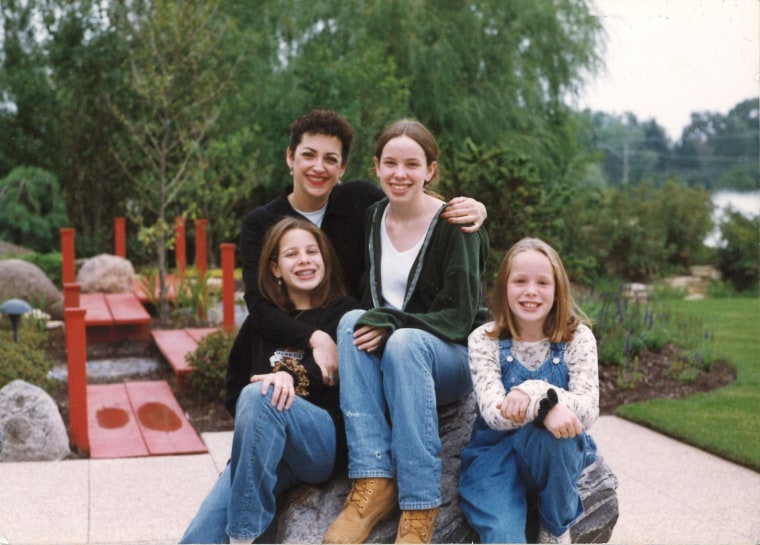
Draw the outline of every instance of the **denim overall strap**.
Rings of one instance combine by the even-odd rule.
[[[560,366],[561,372],[557,373],[552,373],[553,378],[560,382],[548,381],[554,385],[568,390],[569,382],[569,375],[565,358],[565,353],[567,345],[565,342],[553,343],[550,343],[550,350],[551,352],[549,360],[553,366]]]
[[[502,383],[507,391],[526,380],[543,380],[553,385],[564,389],[568,388],[568,369],[565,358],[566,342],[550,343],[550,352],[544,363],[535,370],[531,370],[523,366],[521,362],[512,353],[513,340],[509,339],[499,341],[499,350],[500,366]]]

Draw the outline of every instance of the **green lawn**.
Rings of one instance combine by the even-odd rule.
[[[753,298],[727,298],[696,301],[669,301],[668,305],[673,309],[701,317],[706,327],[714,336],[716,352],[737,369],[737,380],[729,386],[704,394],[699,394],[678,400],[656,400],[621,406],[616,415],[647,426],[722,457],[760,471],[760,300]]]

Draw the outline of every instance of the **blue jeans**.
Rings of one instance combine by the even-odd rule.
[[[409,328],[396,330],[387,340],[382,354],[369,353],[357,349],[352,345],[354,326],[363,311],[348,312],[341,320],[338,330],[338,345],[341,379],[341,408],[343,412],[349,449],[349,477],[353,479],[373,477],[396,478],[399,491],[399,504],[402,510],[430,509],[441,505],[441,468],[437,405],[444,405],[460,399],[472,390],[466,346],[446,342],[425,331]]]
[[[285,491],[299,483],[318,483],[326,481],[332,474],[336,452],[336,440],[334,423],[328,412],[297,396],[289,410],[278,411],[271,404],[272,387],[266,395],[262,395],[260,383],[253,383],[243,389],[237,403],[231,460],[204,501],[182,538],[180,543],[228,543],[228,536],[252,540],[263,534],[273,521],[276,513],[276,498]]]
[[[462,466],[460,476],[460,506],[468,522],[479,534],[481,543],[526,543],[525,529],[529,503],[537,502],[541,522],[553,535],[562,535],[584,512],[576,483],[584,467],[595,459],[596,447],[592,437],[585,432],[571,439],[558,439],[545,429],[528,424],[510,433],[490,430],[481,419],[476,426],[473,436],[479,433],[479,440],[472,441],[462,452]]]
[[[512,431],[500,431],[489,428],[480,415],[475,421],[470,441],[462,451],[459,489],[461,510],[470,524],[479,534],[481,543],[524,543],[526,539],[526,515],[531,504],[538,503],[538,513],[542,523],[555,537],[563,534],[584,511],[576,483],[583,469],[596,458],[596,446],[591,436],[586,433],[571,439],[556,439],[549,432],[530,423]],[[568,389],[569,377],[565,353],[566,343],[552,343],[550,356],[538,369],[529,370],[517,360],[511,350],[513,341],[509,339],[499,340],[499,359],[502,383],[506,390],[527,380],[540,380],[563,389]]]

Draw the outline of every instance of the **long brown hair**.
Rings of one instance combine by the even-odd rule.
[[[590,320],[576,304],[572,295],[568,277],[560,257],[554,248],[542,240],[535,238],[523,238],[512,246],[501,261],[497,275],[492,305],[493,327],[487,334],[490,338],[499,339],[511,338],[516,340],[520,338],[516,320],[508,304],[508,281],[515,256],[529,250],[535,250],[546,256],[551,265],[555,284],[555,298],[554,303],[544,323],[543,333],[553,342],[568,342],[572,339],[576,330],[581,323],[591,324]]]
[[[286,233],[295,229],[303,230],[313,235],[321,253],[324,266],[324,278],[311,294],[312,308],[320,308],[337,298],[346,294],[339,263],[332,245],[323,232],[314,224],[307,220],[293,217],[286,217],[274,224],[267,232],[262,250],[258,274],[258,288],[263,297],[273,303],[284,312],[293,310],[294,306],[288,295],[287,286],[279,284],[271,269],[270,263],[278,260],[281,240]]]

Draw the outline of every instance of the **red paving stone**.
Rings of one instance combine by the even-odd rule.
[[[88,420],[88,432],[91,458],[118,458],[144,456],[148,456],[148,450],[134,416],[127,391],[123,383],[116,384],[87,385]]]
[[[206,453],[207,449],[195,430],[190,424],[166,381],[143,381],[139,382],[129,382],[125,384],[144,441],[150,455],[163,455],[197,453]]]
[[[156,455],[203,453],[207,452],[205,445],[187,419],[166,381],[136,381],[131,382],[91,385],[87,386],[89,442],[91,458],[117,458]]]
[[[198,343],[204,336],[217,330],[217,328],[188,328],[184,329],[161,330],[157,329],[151,330],[151,335],[157,347],[174,371],[176,378],[176,386],[178,391],[187,391],[189,387],[186,379],[192,370],[186,360],[186,355],[195,350]]]

